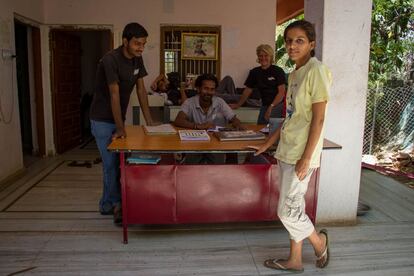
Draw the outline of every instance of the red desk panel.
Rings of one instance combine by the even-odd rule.
[[[271,198],[271,190],[277,190],[275,186],[278,181],[272,181],[277,175],[277,171],[275,167],[269,164],[264,165],[195,165],[181,166],[177,167],[177,222],[184,223],[221,222],[244,221],[263,221],[275,219],[274,211],[270,210],[270,202],[276,200],[276,197]]]
[[[277,164],[206,165],[168,165],[164,164],[156,165],[125,165],[125,161],[120,163],[125,166],[122,170],[123,212],[124,240],[127,244],[127,225],[132,224],[164,224],[197,223],[238,222],[269,221],[277,220],[277,208],[279,192],[278,173]],[[315,221],[318,184],[318,169],[312,176],[306,196],[306,210],[311,220]],[[123,159],[124,153],[120,153]]]

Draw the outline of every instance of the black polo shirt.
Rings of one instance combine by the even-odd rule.
[[[263,69],[259,66],[254,68],[250,71],[248,76],[244,84],[248,87],[253,89],[255,88],[259,90],[262,101],[262,106],[269,106],[273,101],[278,92],[278,86],[286,83],[286,78],[283,69],[275,65],[271,65],[268,69]]]
[[[147,75],[147,72],[143,63],[142,57],[136,57],[129,59],[124,56],[122,52],[122,45],[104,55],[104,57],[100,60],[97,68],[95,84],[95,92],[90,111],[90,118],[93,120],[114,123],[111,105],[111,101],[109,87],[108,85],[112,83],[117,82],[119,86],[119,90],[121,109],[122,118],[125,122],[125,116],[131,93],[137,80]]]

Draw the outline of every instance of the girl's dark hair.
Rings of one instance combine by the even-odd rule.
[[[126,38],[129,42],[133,37],[137,38],[148,37],[148,34],[145,28],[141,25],[137,23],[133,22],[134,23],[130,23],[125,26],[122,34],[122,38]]]
[[[215,75],[211,74],[203,74],[199,76],[198,76],[195,82],[195,87],[199,88],[200,87],[202,86],[203,81],[208,80],[213,81],[215,84],[216,89],[218,85],[218,81]]]
[[[284,40],[286,41],[288,31],[295,28],[298,28],[304,31],[309,41],[311,42],[315,41],[316,37],[315,29],[313,24],[305,20],[297,20],[299,21],[295,21],[288,25],[284,31]],[[315,54],[315,52],[313,48],[311,51],[311,56],[313,57]]]

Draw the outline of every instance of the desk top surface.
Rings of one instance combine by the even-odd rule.
[[[129,152],[155,152],[159,153],[178,152],[254,152],[255,150],[245,148],[249,145],[257,145],[262,144],[265,140],[245,141],[219,141],[216,136],[209,132],[210,141],[181,141],[178,134],[172,135],[146,135],[142,126],[127,126],[126,129],[127,137],[123,139],[115,139],[107,148],[112,151]],[[342,147],[330,141],[325,139],[324,144],[324,149],[338,149]],[[247,128],[258,131],[264,126],[259,125],[247,125]]]

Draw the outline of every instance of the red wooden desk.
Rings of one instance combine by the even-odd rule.
[[[264,141],[244,141],[220,142],[213,135],[210,141],[180,141],[178,135],[155,136],[145,135],[142,126],[131,126],[126,128],[127,138],[113,141],[107,149],[120,152],[123,219],[123,232],[124,244],[128,241],[127,230],[128,224],[162,224],[263,221],[270,221],[278,219],[276,212],[279,194],[278,173],[275,159],[267,157],[266,162],[259,164],[188,165],[176,164],[172,158],[163,158],[158,165],[134,165],[126,163],[126,155],[131,152],[169,154],[173,153],[216,152],[226,153],[233,152],[255,152],[244,147],[248,145],[260,144]],[[316,170],[311,179],[306,196],[306,211],[313,222],[316,214],[319,170]],[[254,129],[261,129],[257,126],[249,126]],[[331,147],[336,147],[332,142]]]

